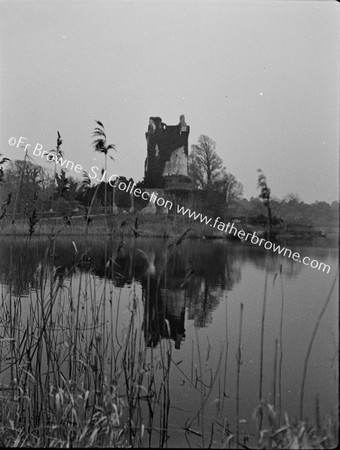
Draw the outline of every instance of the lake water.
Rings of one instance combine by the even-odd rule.
[[[262,398],[281,412],[281,424],[286,411],[291,420],[299,416],[301,387],[307,350],[320,314],[329,294],[338,266],[338,252],[336,239],[319,238],[307,243],[295,241],[285,245],[294,251],[329,265],[331,269],[328,274],[250,244],[217,240],[184,240],[177,245],[174,240],[149,239],[125,240],[124,244],[104,238],[91,237],[82,265],[74,265],[84,243],[82,239],[70,236],[56,239],[52,261],[54,281],[60,279],[63,285],[58,298],[58,306],[53,311],[53,320],[71,317],[76,309],[74,299],[82,303],[78,320],[91,322],[95,314],[94,304],[104,301],[102,315],[107,328],[102,338],[110,349],[111,358],[106,358],[105,370],[112,380],[118,380],[123,398],[127,380],[118,363],[118,355],[113,368],[112,354],[117,355],[131,324],[132,310],[134,315],[133,327],[141,334],[132,344],[146,351],[140,380],[146,390],[152,375],[159,390],[154,397],[152,420],[147,402],[141,402],[138,419],[144,425],[155,430],[151,436],[146,430],[143,440],[143,446],[196,447],[220,447],[231,434],[236,435],[238,417],[240,441],[250,444],[257,437],[255,412],[259,404],[259,391],[262,390]],[[321,415],[338,412],[338,279],[317,329],[308,363],[304,390],[303,417],[315,422],[315,398],[319,399]],[[25,325],[43,285],[39,277],[46,263],[47,238],[34,238],[28,244],[25,238],[8,239],[2,238],[0,242],[1,305],[3,318],[9,309],[10,291],[20,304],[21,323]],[[6,383],[11,375],[5,362],[1,362],[0,383]],[[263,333],[262,383],[261,378],[261,329]],[[0,328],[2,335],[7,335],[3,319]],[[59,345],[65,344],[67,337],[61,335]],[[241,303],[242,308],[242,327],[240,333]],[[170,372],[165,373],[165,359]],[[166,426],[166,439],[161,432]]]

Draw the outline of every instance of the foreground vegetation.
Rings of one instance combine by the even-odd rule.
[[[34,286],[25,302],[16,294],[12,275],[1,289],[0,358],[0,372],[2,379],[0,390],[0,442],[3,446],[60,447],[167,447],[169,420],[171,384],[170,379],[171,369],[176,366],[173,356],[173,343],[168,329],[168,339],[162,339],[156,347],[147,347],[145,313],[148,306],[148,291],[145,298],[141,298],[136,283],[132,284],[129,299],[124,303],[120,290],[115,287],[115,272],[120,271],[116,263],[118,254],[105,250],[106,272],[99,289],[95,277],[87,267],[87,252],[90,236],[86,227],[81,248],[71,241],[74,256],[72,265],[64,272],[57,271],[57,258],[55,236],[50,236],[41,266],[35,277]],[[260,448],[335,448],[337,444],[337,419],[331,415],[321,420],[317,402],[313,426],[301,419],[294,421],[287,417],[281,418],[280,407],[261,401],[257,411],[257,437],[241,434],[238,425],[234,428],[225,421],[219,425],[220,444],[221,448],[252,448],[256,445]],[[197,437],[203,447],[216,447],[217,430],[207,431],[203,411],[210,392],[194,380],[194,375],[184,374],[187,380],[201,392],[201,408],[192,419],[182,424],[185,435]],[[158,275],[158,285],[166,275],[172,256],[188,234],[189,230],[168,244],[163,270]],[[30,270],[30,260],[26,256],[31,242],[28,236],[20,252],[15,258],[20,258],[21,276]],[[242,308],[241,304],[237,362],[238,368],[238,387],[241,373]],[[219,364],[212,376],[213,383],[224,377]],[[125,323],[118,323],[119,312],[124,309]],[[234,423],[240,424],[238,401]],[[126,237],[121,226],[121,245]],[[150,284],[150,274],[147,274],[146,284]],[[202,375],[200,364],[196,371]]]
[[[10,216],[0,220],[0,236],[26,236],[73,235],[82,235],[86,226],[88,235],[105,235],[119,238],[123,231],[126,236],[133,237],[146,237],[175,238],[180,236],[186,229],[190,228],[187,238],[210,238],[235,239],[234,234],[229,234],[189,218],[178,215],[167,215],[163,214],[147,215],[124,212],[113,214],[95,213],[88,216],[78,211],[67,215],[53,214],[49,213],[38,217],[31,214],[18,215],[13,224]],[[278,224],[272,226],[273,239],[307,239],[325,236],[324,232],[317,228],[299,223]],[[263,235],[267,235],[267,219],[263,216],[259,216],[250,221],[228,218],[225,223],[232,222],[238,230]]]
[[[131,207],[131,196],[115,197],[118,214],[110,214],[114,191],[104,181],[94,186],[87,175],[81,183],[58,171],[55,162],[53,178],[41,167],[29,162],[26,153],[24,161],[17,161],[4,171],[1,166],[9,161],[0,160],[1,205],[0,218],[0,236],[25,237],[19,252],[10,250],[9,276],[1,286],[0,309],[0,444],[5,447],[166,447],[170,431],[170,376],[172,368],[182,369],[175,363],[169,323],[165,319],[163,333],[166,338],[151,347],[147,314],[150,301],[150,288],[141,293],[133,279],[128,300],[123,299],[117,285],[117,277],[124,269],[118,262],[126,238],[132,238],[135,254],[143,255],[143,251],[137,247],[138,238],[145,236],[172,238],[165,246],[164,266],[156,278],[156,288],[167,282],[168,269],[171,259],[185,238],[214,237],[220,235],[211,227],[174,215],[136,215],[145,205],[137,203],[135,213],[128,213]],[[198,412],[181,427],[191,448],[189,437],[196,437],[196,447],[217,447],[216,434],[221,448],[244,448],[256,446],[263,448],[334,448],[338,442],[337,419],[330,415],[321,421],[317,402],[314,425],[307,424],[302,413],[303,397],[300,402],[300,421],[281,416],[281,405],[270,405],[262,399],[264,317],[266,297],[264,295],[261,331],[261,359],[259,405],[257,412],[256,435],[242,434],[240,430],[239,399],[242,358],[242,322],[243,306],[241,302],[237,362],[237,391],[234,424],[230,425],[226,419],[207,430],[207,418],[203,413],[211,391],[202,382],[202,364],[197,341],[198,365],[192,364],[191,374],[183,373],[183,377],[199,393],[201,400]],[[262,176],[262,195],[265,205],[258,199],[240,200],[241,186],[234,184],[233,202],[224,203],[231,178],[226,175],[220,180],[216,173],[220,196],[208,186],[199,186],[207,189],[206,200],[195,209],[213,217],[239,217],[238,227],[249,230],[264,230],[267,222],[265,206],[271,216],[281,217],[276,206],[289,207],[287,215],[300,220],[293,211],[302,211],[301,202],[294,198],[277,203],[270,197],[266,182]],[[120,241],[117,252],[106,247],[101,257],[105,269],[100,284],[91,269],[88,252],[92,235],[107,235]],[[31,274],[32,266],[28,255],[35,235],[44,235],[48,237],[43,259],[38,269]],[[72,260],[61,270],[56,249],[57,237],[70,236],[69,244],[73,252]],[[104,155],[106,170],[108,152],[115,147],[107,144],[104,126],[97,121],[95,149]],[[226,337],[216,370],[211,372],[211,389],[216,381],[221,385],[226,381],[220,364],[229,347]],[[332,220],[337,214],[339,204],[312,206],[308,211],[324,209]],[[27,299],[23,300],[17,289],[21,279],[32,279]],[[58,134],[55,156],[61,156],[62,137]],[[186,287],[192,274],[189,267],[181,283]],[[150,272],[145,271],[145,286],[150,287],[151,279]],[[81,247],[72,240],[72,235],[82,236]],[[278,358],[275,354],[275,387]],[[224,403],[222,392],[216,402]],[[124,321],[120,319],[120,311],[124,309]],[[301,390],[303,396],[305,373]],[[255,222],[262,214],[263,221]],[[309,365],[306,355],[305,369]],[[217,168],[223,165],[217,160]]]

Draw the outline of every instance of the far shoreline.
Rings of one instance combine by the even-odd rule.
[[[179,216],[160,214],[151,215],[131,213],[120,213],[112,215],[96,214],[90,216],[88,225],[86,225],[85,218],[79,215],[68,217],[40,218],[34,225],[31,237],[56,236],[95,236],[135,238],[157,238],[166,239],[177,238],[187,231],[186,238],[191,239],[225,240],[230,241],[243,241],[236,236],[218,230],[193,220]],[[300,223],[288,224],[273,229],[272,241],[301,240],[311,240],[317,238],[327,238],[336,241],[339,235],[339,230],[338,226],[320,227],[305,226]],[[0,224],[0,237],[17,236],[30,237],[30,223],[29,218],[19,218],[12,224],[10,218],[6,217]],[[260,226],[252,226],[246,223],[242,223],[234,219],[235,225],[239,231],[243,230],[250,233],[254,232],[260,237],[268,238],[266,227]],[[228,218],[226,222],[233,222],[233,218]]]

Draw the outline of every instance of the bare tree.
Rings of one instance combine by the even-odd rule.
[[[223,162],[219,155],[215,152],[216,143],[209,137],[205,135],[201,135],[198,140],[198,144],[192,145],[191,148],[191,153],[189,159],[189,173],[193,180],[196,187],[203,188],[207,188],[211,187],[213,183],[219,179],[225,169],[223,166]]]
[[[15,216],[17,208],[18,201],[19,195],[21,192],[22,185],[25,172],[26,164],[28,160],[29,156],[28,157],[28,153],[25,149],[25,156],[23,162],[20,178],[17,191],[16,193],[14,206],[12,216],[12,224],[14,224],[15,220]]]
[[[221,178],[214,183],[214,187],[221,191],[225,194],[225,202],[226,206],[225,213],[227,214],[228,207],[233,200],[236,200],[241,198],[243,194],[243,184],[238,181],[234,175],[223,170],[221,174]]]
[[[294,192],[287,194],[284,198],[285,201],[288,202],[300,203],[301,201],[301,199],[298,193],[292,193]]]
[[[10,163],[8,168],[5,173],[5,179],[7,190],[14,193],[15,203],[13,207],[12,219],[12,223],[14,223],[16,213],[20,213],[24,212],[25,208],[32,200],[35,192],[41,193],[41,192],[48,182],[45,178],[48,177],[47,171],[40,166],[33,163],[27,159],[26,155],[24,160],[17,160]]]

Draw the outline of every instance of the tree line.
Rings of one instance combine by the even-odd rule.
[[[95,184],[85,171],[82,180],[74,178],[58,167],[55,158],[51,163],[51,168],[46,168],[32,162],[26,151],[24,160],[11,161],[0,155],[0,220],[7,214],[15,218],[15,213],[22,214],[29,213],[33,206],[37,212],[66,214],[68,215],[91,205],[94,211],[109,213],[113,204],[122,210],[129,210],[132,201],[128,193],[113,189],[112,185],[106,182],[107,158],[114,160],[112,154],[116,149],[115,144],[108,144],[104,125],[100,121],[96,121],[96,126],[93,132],[93,149],[103,155],[104,163],[102,171],[105,181]],[[243,186],[232,173],[228,172],[221,158],[216,151],[216,144],[209,136],[201,135],[197,143],[191,146],[188,163],[189,174],[193,181],[195,191],[202,194],[201,211],[214,216],[220,216],[226,219],[230,217],[241,217],[245,222],[270,216],[270,223],[281,220],[298,221],[315,225],[338,225],[339,202],[328,203],[323,201],[307,204],[302,201],[297,194],[290,194],[282,200],[271,196],[263,174],[259,174],[259,196],[248,200],[243,198]],[[57,132],[56,147],[50,151],[59,157],[63,155],[61,134]],[[143,179],[135,185],[143,190]],[[127,178],[122,176],[120,179],[128,182]],[[147,205],[141,203],[137,209]]]

